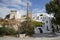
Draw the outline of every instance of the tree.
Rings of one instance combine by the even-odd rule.
[[[23,33],[21,34],[25,33],[27,35],[32,35],[34,32],[33,33],[34,29],[34,25],[33,27],[32,20],[28,17],[29,18],[26,17],[25,21],[24,21],[21,23],[22,27],[20,29],[20,33]],[[28,20],[27,21],[27,19],[28,19]]]
[[[54,24],[59,25],[60,25],[60,0],[52,0],[54,1],[50,1],[50,2],[46,4],[46,12],[49,14],[54,14],[54,18],[55,17],[53,21]]]
[[[35,21],[28,17],[26,17],[25,21],[24,21],[21,23],[22,25],[20,29],[20,33],[23,33],[21,34],[25,33],[27,35],[32,35],[34,32],[34,28],[42,25],[42,22],[39,22]]]
[[[34,28],[35,27],[42,27],[43,22],[42,24],[42,22],[33,21]]]

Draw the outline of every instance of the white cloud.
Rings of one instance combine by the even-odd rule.
[[[10,9],[6,8],[1,8],[0,6],[0,17],[4,18],[7,13],[8,15],[8,13]]]
[[[37,8],[35,9],[33,9],[33,13],[40,13],[45,12],[45,9],[41,9]]]
[[[25,0],[21,1],[23,0],[1,0],[3,3],[4,4],[8,6],[11,5],[9,6],[14,5],[21,5],[26,6],[26,3],[28,2],[30,6],[31,4],[31,2],[27,0],[27,1],[23,1]]]
[[[10,10],[17,10],[15,9],[10,9],[5,7],[1,8],[0,6],[0,17],[4,18],[6,15],[10,13]],[[26,10],[21,10],[23,9],[17,11],[19,11],[19,14],[24,15],[26,14]]]
[[[27,5],[28,2],[30,7],[32,4],[31,2],[27,0],[23,0],[23,3],[21,3]]]
[[[35,8],[37,9],[33,9],[33,17],[40,16],[38,15],[42,14],[49,17],[54,17],[54,15],[52,14],[47,14],[45,11],[45,9],[41,9]]]
[[[33,16],[37,16],[35,15],[39,14],[37,15],[41,14],[45,14],[45,9],[44,8],[42,9],[37,8],[33,9],[32,13],[33,11]]]
[[[21,15],[25,15],[26,14],[26,10],[21,10],[19,11]]]
[[[21,7],[21,5],[24,6],[26,6],[26,2],[28,2],[31,7],[31,2],[28,0],[22,0],[24,1],[20,0],[0,0],[1,1],[0,4],[0,17],[4,17],[2,18],[6,17],[4,16],[8,14],[10,10],[19,10],[19,11],[21,15],[26,14],[26,11],[22,9],[24,8]],[[15,7],[13,8],[7,8],[9,7]],[[26,8],[27,7],[25,7],[25,8]]]

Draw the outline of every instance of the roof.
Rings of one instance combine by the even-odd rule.
[[[38,13],[35,15],[34,13],[33,17],[36,17],[41,15],[44,16],[51,17],[52,19],[53,15],[52,14],[42,13]]]

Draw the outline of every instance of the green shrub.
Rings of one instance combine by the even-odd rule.
[[[22,23],[22,27],[20,28],[20,33],[22,33],[22,34],[31,35],[34,33],[34,26],[33,26],[32,22],[29,21],[29,23],[27,24],[26,21]],[[28,26],[27,26],[28,25]]]
[[[26,29],[25,28],[27,27],[23,26],[20,28],[20,34],[22,34],[26,33]]]
[[[15,35],[16,33],[16,31],[12,28],[5,27],[1,27],[0,30],[0,35]]]
[[[30,36],[34,33],[34,29],[31,25],[30,27],[27,27],[26,31],[26,35],[30,35]]]
[[[34,32],[34,28],[32,27],[26,27],[24,26],[20,28],[20,34],[32,35]]]
[[[0,35],[5,35],[6,29],[2,27],[0,29]]]

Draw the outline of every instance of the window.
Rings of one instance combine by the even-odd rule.
[[[42,20],[42,17],[41,18]]]
[[[45,22],[48,23],[48,21]]]
[[[45,19],[45,17],[43,17],[43,22]]]
[[[47,25],[47,27],[48,32],[49,30]]]
[[[45,25],[45,23],[42,24]]]
[[[39,20],[39,17],[37,17],[37,20]]]
[[[39,15],[42,16],[43,16],[43,14]]]
[[[44,20],[44,17],[43,18]]]
[[[46,21],[44,19],[41,21]]]

